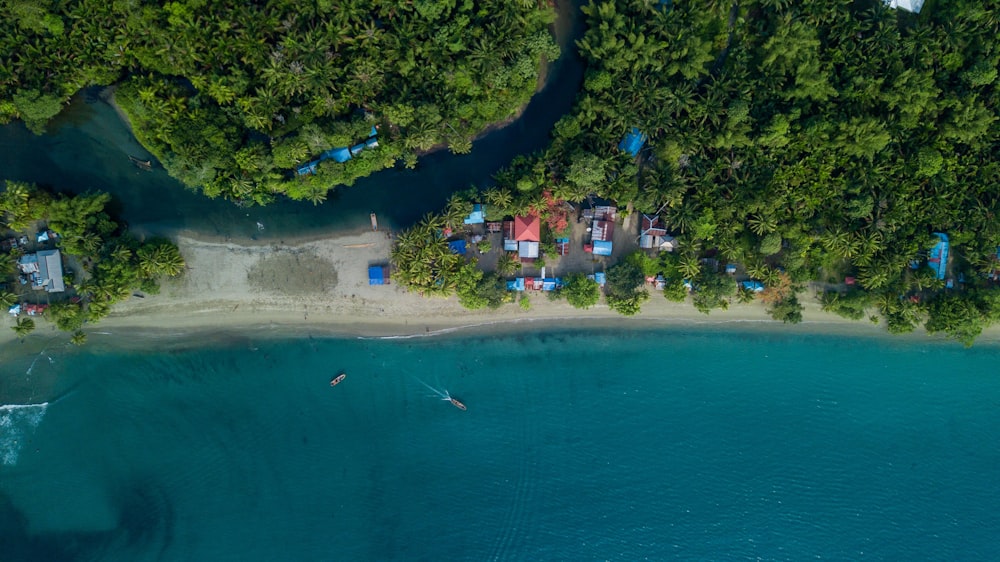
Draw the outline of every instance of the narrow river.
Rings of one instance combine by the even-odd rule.
[[[148,156],[113,110],[92,92],[82,93],[51,123],[47,135],[33,135],[19,122],[0,127],[0,178],[34,182],[63,192],[110,191],[119,207],[113,210],[136,231],[169,234],[180,232],[201,238],[270,242],[286,238],[355,230],[368,226],[368,213],[378,212],[380,224],[392,228],[408,227],[428,211],[439,209],[452,192],[488,183],[493,175],[516,156],[543,149],[549,143],[549,134],[555,122],[570,109],[581,84],[584,67],[574,45],[585,30],[579,8],[584,0],[558,0],[557,38],[565,54],[550,67],[547,86],[535,95],[518,120],[475,141],[471,154],[456,156],[445,150],[422,157],[416,170],[390,169],[361,180],[351,187],[335,189],[325,204],[315,206],[306,202],[282,201],[266,207],[240,208],[223,200],[211,200],[182,186],[158,167],[152,172],[140,171],[129,162],[127,155]],[[258,222],[266,227],[258,231]]]

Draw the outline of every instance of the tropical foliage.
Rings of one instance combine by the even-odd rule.
[[[38,132],[70,96],[85,86],[120,83],[115,97],[130,118],[137,136],[175,177],[213,197],[225,197],[247,203],[267,203],[279,195],[319,203],[332,186],[349,183],[404,158],[412,166],[417,154],[444,145],[457,154],[470,151],[472,138],[487,125],[511,117],[537,88],[540,62],[557,58],[560,52],[546,29],[555,13],[543,3],[500,0],[344,0],[247,2],[228,0],[182,0],[164,3],[138,2],[0,0],[0,17],[5,22],[0,37],[0,123],[17,117]],[[366,139],[373,124],[381,126],[378,150],[365,150],[346,163],[321,162],[315,174],[293,177],[292,169],[332,147],[346,147]]]
[[[78,284],[68,284],[66,294],[50,294],[50,298],[63,299],[52,303],[44,313],[60,330],[74,332],[73,342],[81,345],[87,338],[80,330],[86,322],[96,322],[108,314],[112,305],[131,296],[135,290],[157,291],[159,278],[178,276],[185,271],[185,263],[176,245],[162,238],[142,242],[132,237],[104,211],[111,198],[103,193],[90,193],[73,196],[60,195],[54,196],[30,184],[8,181],[0,195],[0,227],[17,234],[35,234],[28,229],[36,225],[43,225],[58,234],[55,245],[67,256],[76,257],[84,268],[84,277]],[[13,328],[22,337],[34,328],[20,319]],[[7,306],[14,304],[19,298],[8,291],[0,294],[0,301]],[[12,282],[16,271],[10,269],[3,273]],[[8,285],[14,287],[20,286],[14,281]]]
[[[592,279],[587,278],[583,273],[571,273],[565,277],[563,287],[560,291],[561,296],[565,297],[568,303],[577,308],[586,309],[597,304],[600,298],[600,288],[597,282]]]
[[[539,204],[545,191],[574,202],[592,194],[635,205],[635,210],[661,214],[681,245],[679,253],[662,258],[673,298],[682,298],[678,279],[693,280],[695,304],[705,311],[729,302],[712,278],[698,280],[706,257],[744,264],[750,276],[768,286],[768,303],[780,318],[795,321],[798,304],[792,286],[808,281],[839,283],[853,276],[892,332],[905,332],[928,320],[928,328],[969,342],[976,325],[993,322],[978,294],[994,290],[984,277],[997,277],[1000,198],[1000,94],[996,78],[1000,54],[1000,4],[994,0],[927,3],[919,16],[872,0],[857,2],[643,2],[604,0],[583,7],[589,27],[579,46],[588,70],[574,109],[555,126],[552,145],[543,153],[514,162],[486,197],[507,198],[507,209]],[[953,259],[948,272],[956,290],[936,298],[944,286],[924,264],[938,231],[951,237]],[[637,159],[616,149],[621,138],[634,126],[649,137]],[[957,329],[960,317],[971,323],[968,334]]]

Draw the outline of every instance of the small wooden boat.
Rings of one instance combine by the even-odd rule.
[[[373,232],[374,231],[378,231],[378,223],[376,213],[372,212],[370,215],[371,224]]]
[[[151,171],[152,168],[150,160],[142,160],[138,158],[131,155],[128,155],[129,160],[137,167],[143,170],[147,171]]]
[[[449,398],[450,403],[454,406],[463,411],[467,411],[467,408],[463,403],[458,400],[454,398]]]
[[[346,373],[342,372],[335,377],[331,380],[330,385],[331,387],[335,386],[343,381],[346,377]]]

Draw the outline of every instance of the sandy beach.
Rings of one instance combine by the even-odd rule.
[[[588,310],[577,310],[563,301],[550,301],[543,292],[528,291],[532,307],[527,311],[512,303],[495,310],[468,311],[459,305],[456,298],[429,298],[412,293],[395,284],[373,286],[368,283],[368,265],[388,262],[391,240],[384,232],[366,232],[352,235],[265,245],[245,245],[180,236],[176,240],[189,268],[182,278],[163,281],[160,294],[132,298],[115,306],[110,317],[85,328],[91,343],[111,342],[117,345],[147,345],[150,339],[187,341],[228,337],[362,336],[381,337],[427,335],[481,330],[541,330],[554,328],[620,327],[634,329],[671,326],[707,329],[775,330],[785,333],[836,333],[872,336],[886,335],[884,329],[867,321],[853,322],[822,312],[812,295],[802,295],[804,322],[793,326],[773,321],[760,303],[744,304],[733,303],[728,310],[704,315],[687,303],[672,303],[650,288],[651,297],[636,317],[624,318],[602,303]],[[28,340],[69,338],[43,319]],[[0,332],[3,342],[14,343],[14,333],[9,329]],[[983,342],[997,338],[993,331],[979,339]]]

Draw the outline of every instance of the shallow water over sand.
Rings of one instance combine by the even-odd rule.
[[[1000,466],[1000,380],[993,373],[998,348],[960,349],[956,346],[829,337],[795,337],[675,330],[651,330],[403,340],[318,339],[272,342],[243,340],[213,347],[145,352],[53,350],[33,367],[35,376],[57,375],[44,416],[24,438],[16,463],[0,466],[0,538],[7,560],[390,560],[689,559],[924,558],[929,551],[949,560],[990,558],[1000,526],[996,466]],[[462,413],[427,389],[422,382],[460,398],[469,408]],[[328,381],[341,368],[349,376],[334,389]],[[27,367],[14,362],[1,367],[15,377]]]

